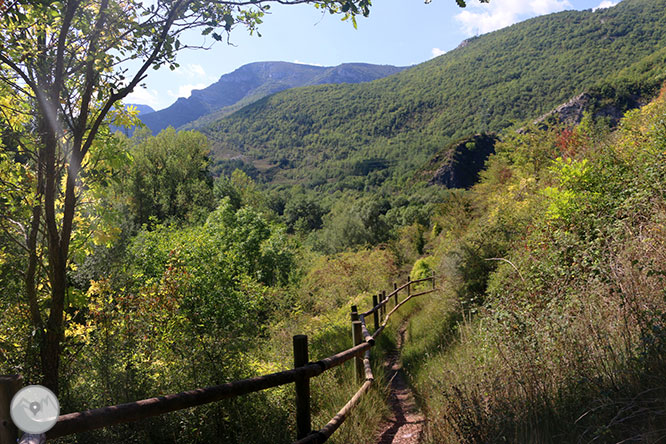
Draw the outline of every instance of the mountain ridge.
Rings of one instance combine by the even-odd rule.
[[[296,87],[332,83],[358,83],[370,81],[400,72],[405,68],[388,65],[376,65],[365,63],[344,63],[340,65],[329,67],[277,61],[266,61],[246,64],[231,72],[223,75],[214,83],[203,89],[192,91],[189,98],[179,98],[169,107],[143,116],[142,121],[155,134],[168,126],[192,128],[202,124],[194,122],[214,112],[218,119],[240,108],[273,93]]]

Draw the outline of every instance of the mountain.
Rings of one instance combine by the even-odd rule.
[[[242,66],[233,72],[221,76],[217,82],[201,90],[193,90],[189,98],[180,98],[168,108],[147,115],[141,119],[155,134],[169,126],[177,128],[213,113],[219,118],[268,95],[287,89],[302,86],[332,83],[361,83],[381,78],[399,72],[405,68],[383,65],[375,65],[359,63],[350,63],[332,67],[323,67],[284,62],[257,62]],[[198,126],[196,123],[187,127]]]
[[[479,133],[498,133],[504,129],[532,120],[661,50],[666,44],[666,0],[624,0],[615,7],[593,11],[567,11],[539,17],[470,40],[453,51],[389,77],[363,84],[314,86],[292,89],[266,97],[228,116],[201,128],[213,141],[213,155],[219,159],[240,157],[268,174],[263,179],[281,183],[301,183],[313,188],[335,190],[350,188],[361,190],[385,184],[398,188],[409,180],[414,170],[423,165],[435,154],[455,141]],[[377,159],[382,167],[354,178],[355,167],[368,158]],[[646,81],[650,84],[629,87],[654,89],[654,78],[636,78],[628,82]],[[664,71],[663,63],[652,68]]]

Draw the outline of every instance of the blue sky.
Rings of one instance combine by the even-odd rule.
[[[428,5],[422,0],[374,0],[369,18],[358,18],[358,29],[354,29],[350,22],[342,22],[339,16],[324,14],[309,5],[289,6],[274,5],[259,30],[263,37],[251,36],[242,28],[235,29],[230,36],[231,45],[216,43],[211,50],[185,50],[178,55],[179,69],[173,72],[166,68],[150,72],[145,82],[147,88],[137,88],[124,102],[146,104],[157,110],[167,107],[179,97],[188,97],[193,89],[201,89],[218,80],[221,75],[231,72],[244,64],[259,61],[283,61],[331,66],[347,62],[361,62],[407,66],[417,64],[455,48],[465,38],[495,30],[532,17],[568,9],[583,9],[612,6],[618,0],[493,0],[488,4],[481,4],[474,0],[469,0],[467,8],[459,8],[453,0],[433,0]],[[187,43],[198,44],[206,39],[194,31],[186,37]]]

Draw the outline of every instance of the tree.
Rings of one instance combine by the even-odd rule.
[[[207,213],[214,209],[215,203],[213,196],[213,181],[208,169],[208,141],[204,135],[193,131],[184,131],[177,133],[171,126],[154,137],[150,136],[130,149],[133,160],[129,166],[125,179],[121,185],[121,192],[129,198],[129,203],[134,221],[140,224],[147,224],[152,217],[161,222],[170,219],[178,221],[203,219]]]
[[[115,155],[107,125],[112,119],[116,124],[131,121],[135,114],[118,105],[144,79],[149,68],[176,67],[175,56],[178,51],[192,47],[180,40],[184,32],[198,27],[217,42],[239,25],[253,33],[272,2],[290,5],[308,3],[328,12],[342,14],[353,21],[358,14],[369,15],[370,0],[238,0],[226,1],[180,0],[145,2],[134,0],[17,0],[10,3],[1,2],[0,33],[0,81],[7,92],[0,105],[4,131],[16,141],[17,151],[8,161],[23,165],[31,197],[22,203],[27,209],[22,219],[2,220],[6,234],[16,241],[24,252],[26,268],[23,278],[25,299],[39,344],[41,370],[44,384],[57,393],[59,369],[64,331],[64,315],[68,268],[71,262],[73,236],[80,228],[82,194],[109,169],[99,168]],[[138,69],[131,71],[128,62],[138,63]]]
[[[321,228],[323,223],[323,216],[327,213],[312,196],[298,195],[291,198],[286,204],[284,210],[285,220],[289,230],[298,232],[307,233]]]

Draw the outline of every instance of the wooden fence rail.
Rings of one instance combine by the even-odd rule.
[[[44,435],[24,435],[18,444],[43,444],[46,440],[146,418],[292,383],[296,386],[297,440],[295,444],[323,443],[337,430],[370,387],[374,379],[370,363],[370,350],[379,334],[383,331],[391,315],[410,299],[436,291],[434,276],[407,282],[401,286],[393,285],[394,290],[388,295],[384,292],[373,296],[371,310],[359,313],[356,306],[352,306],[352,327],[353,347],[314,362],[309,362],[307,335],[294,335],[294,369],[274,373],[203,388],[116,405],[61,415],[53,428]],[[361,387],[340,411],[320,430],[311,432],[309,380],[328,370],[343,364],[352,358],[356,358],[355,373],[357,381],[362,383]],[[16,432],[8,415],[11,398],[18,388],[16,377],[0,377],[0,444],[17,443]],[[412,294],[411,285],[427,281],[432,283],[431,289]],[[374,333],[370,334],[364,318],[372,313],[374,318]],[[403,289],[407,289],[407,297],[399,303],[398,295]],[[393,297],[394,308],[386,314],[386,306]]]

